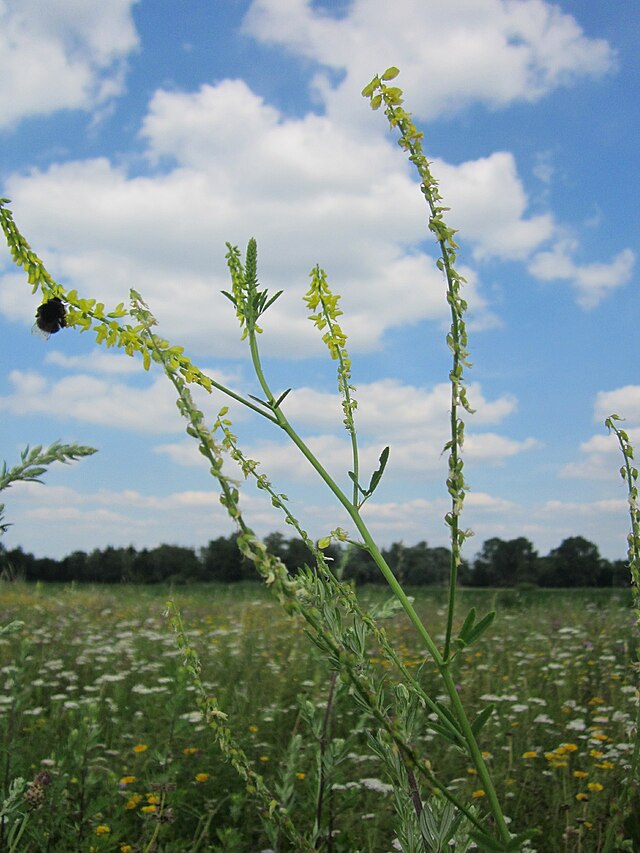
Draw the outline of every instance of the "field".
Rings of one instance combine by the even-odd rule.
[[[109,851],[114,853],[279,850],[290,849],[268,835],[256,804],[230,766],[223,761],[196,707],[193,688],[163,609],[169,590],[149,587],[96,587],[28,586],[15,583],[0,586],[0,625],[22,619],[24,628],[0,638],[0,661],[3,689],[0,695],[1,775],[5,802],[15,778],[34,783],[15,796],[0,839],[0,849],[23,853]],[[632,669],[633,627],[630,599],[618,591],[537,591],[462,592],[460,613],[473,604],[483,611],[495,604],[499,615],[487,637],[459,660],[458,679],[465,702],[473,706],[492,700],[497,709],[484,729],[482,743],[514,829],[536,825],[544,831],[532,844],[539,853],[600,850],[608,817],[633,749],[632,734],[639,697]],[[318,733],[308,719],[314,708],[321,718],[332,676],[299,624],[286,619],[277,603],[258,585],[217,586],[181,587],[172,592],[202,663],[202,680],[228,717],[228,724],[249,758],[304,830],[315,819]],[[393,851],[392,795],[376,758],[366,751],[363,718],[344,690],[338,690],[331,734],[336,760],[326,804],[332,813],[333,851]],[[415,745],[464,800],[481,805],[482,793],[459,753],[448,748],[425,725]],[[398,615],[388,627],[413,673],[424,662],[409,625]],[[416,592],[416,607],[436,636],[444,619],[444,591]],[[364,600],[380,599],[382,591],[364,589]],[[432,673],[427,665],[420,676],[428,687]]]

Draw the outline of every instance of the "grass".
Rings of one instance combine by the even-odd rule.
[[[0,638],[0,668],[4,690],[0,698],[1,773],[4,799],[16,776],[32,782],[43,770],[51,775],[39,807],[19,798],[20,810],[28,817],[19,848],[22,853],[52,851],[257,851],[271,846],[257,809],[230,767],[222,762],[201,719],[172,634],[162,613],[168,590],[125,586],[98,588],[6,584],[0,588],[0,625],[19,618],[26,624],[20,633]],[[533,843],[537,851],[598,851],[631,748],[631,729],[638,700],[632,672],[632,612],[625,594],[602,591],[462,591],[461,613],[475,604],[482,612],[495,603],[499,616],[487,639],[458,657],[458,679],[465,703],[472,708],[492,700],[496,708],[481,741],[513,827],[540,826],[545,832]],[[329,691],[330,673],[313,646],[259,585],[182,587],[174,595],[201,660],[206,688],[215,695],[243,749],[301,823],[313,822],[316,781],[314,735],[307,720],[309,706],[321,712]],[[365,734],[357,707],[339,694],[331,738],[340,755],[331,781],[336,851],[391,851],[394,836],[391,797],[376,759],[365,749]],[[466,800],[483,796],[464,757],[426,730],[419,736],[432,764]],[[435,637],[446,630],[446,591],[416,591],[415,606]],[[423,664],[406,618],[397,615],[388,626],[413,673]],[[419,677],[437,692],[438,678],[428,662]],[[373,604],[384,592],[368,588],[363,599]],[[12,824],[10,817],[2,835],[5,844]],[[307,699],[307,717],[299,707]]]

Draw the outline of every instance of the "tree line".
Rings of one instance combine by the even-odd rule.
[[[109,547],[90,552],[76,551],[60,559],[37,558],[19,548],[8,550],[0,543],[0,577],[7,579],[19,578],[31,582],[152,583],[235,582],[258,579],[253,566],[237,549],[234,535],[214,539],[200,549],[164,544],[152,549],[119,548]],[[609,561],[601,556],[595,544],[579,536],[568,538],[545,556],[539,556],[530,541],[523,537],[506,541],[496,537],[487,540],[473,560],[462,562],[458,575],[460,585],[476,587],[511,587],[527,585],[546,587],[623,587],[629,584],[629,570],[624,560]],[[451,553],[447,547],[430,547],[423,541],[411,546],[398,542],[383,550],[383,555],[402,584],[443,586],[448,583]],[[324,552],[340,578],[361,584],[385,582],[369,553],[357,547],[343,548],[333,544]],[[281,533],[272,533],[264,539],[271,552],[278,556],[293,575],[300,566],[313,563],[303,540],[296,538],[286,539]]]

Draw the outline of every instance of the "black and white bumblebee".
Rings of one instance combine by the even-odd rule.
[[[55,334],[62,328],[66,326],[66,310],[62,300],[58,297],[54,297],[39,306],[36,312],[36,321],[32,328],[32,334],[36,334],[46,340],[48,340],[51,334]]]

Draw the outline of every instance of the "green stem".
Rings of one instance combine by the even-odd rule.
[[[381,553],[358,510],[339,487],[291,425],[279,407],[274,410],[278,423],[323,480],[346,510],[361,536],[364,544],[428,650],[439,669],[448,693],[452,707],[466,742],[502,839],[508,841],[511,837],[502,812],[494,785],[459,696],[449,668],[449,661],[443,657],[388,564]],[[262,369],[255,335],[250,330],[249,337],[252,358],[259,381],[268,400],[275,401]]]

